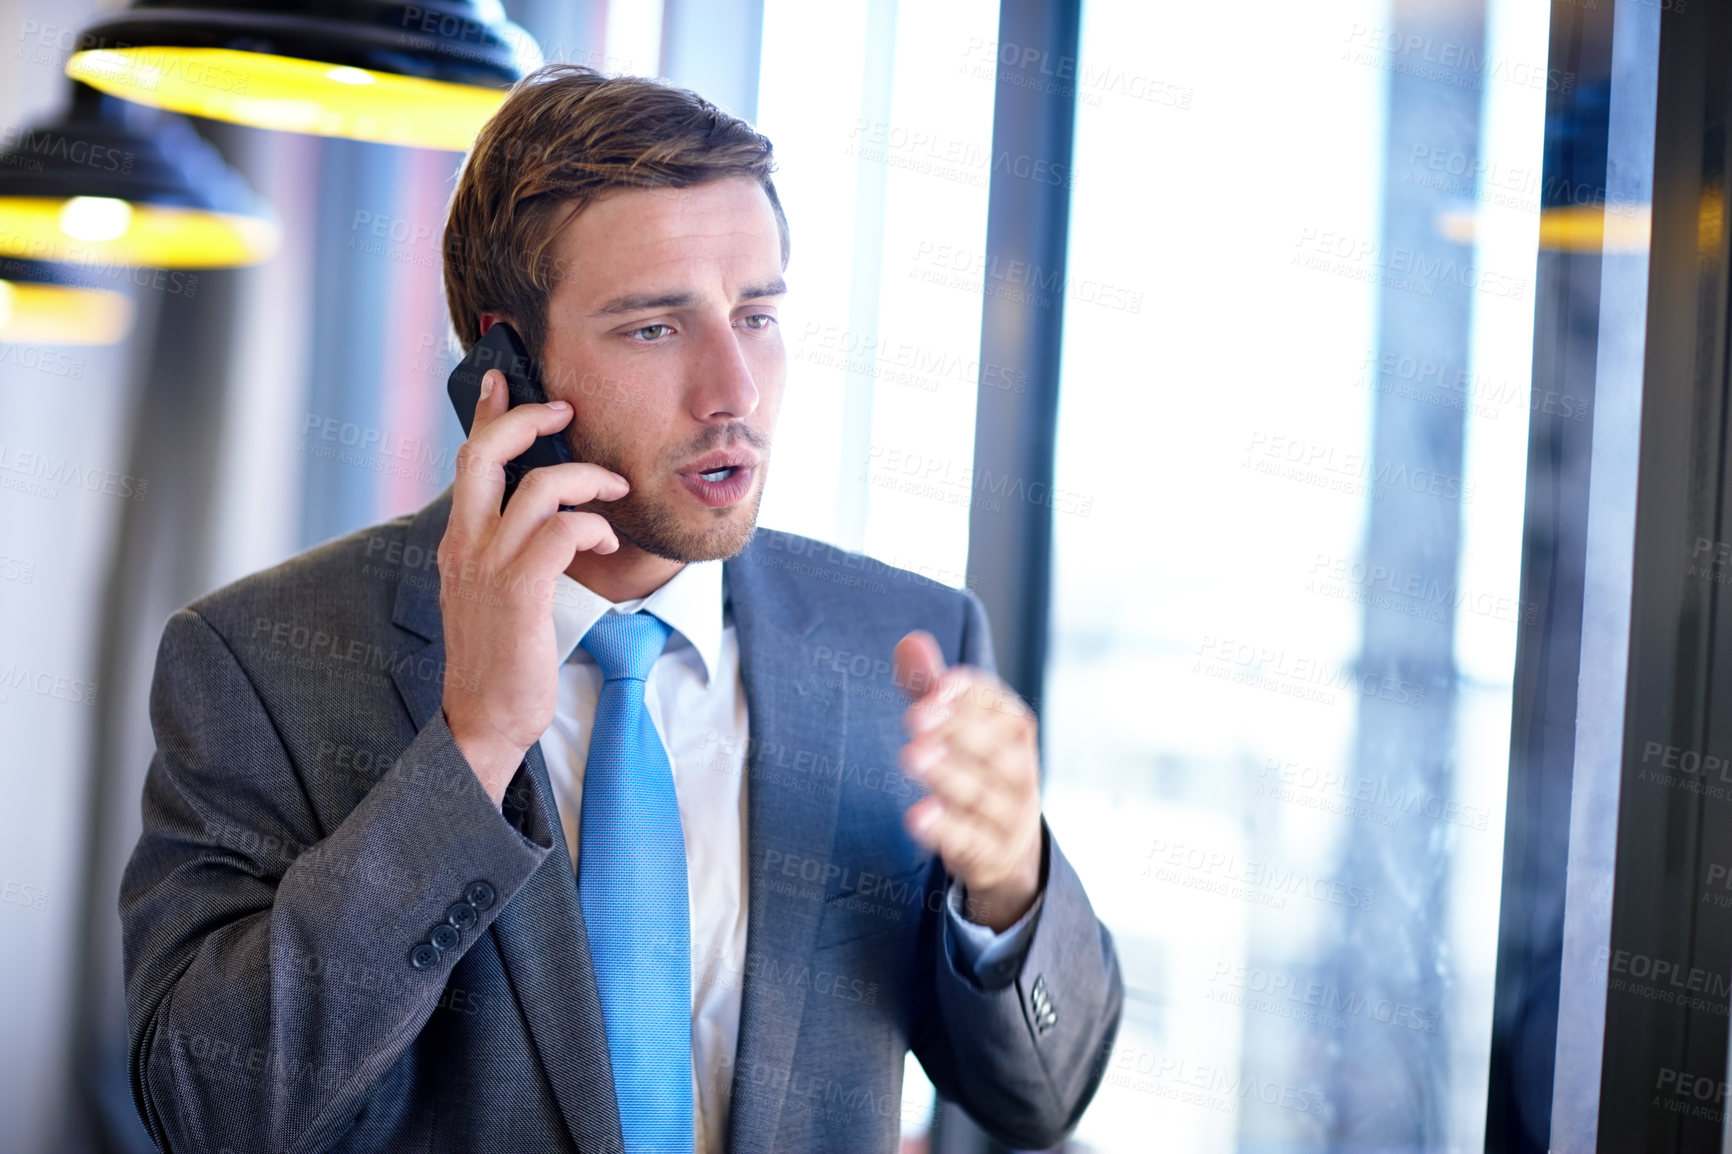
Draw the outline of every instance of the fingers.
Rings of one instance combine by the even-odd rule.
[[[910,807],[903,817],[905,826],[916,841],[938,854],[950,875],[964,881],[972,895],[1001,883],[1015,871],[1015,863],[1024,859],[1029,850],[1028,839],[1021,827],[1016,831],[1006,831],[973,815],[948,810],[934,798],[928,797]],[[1039,822],[1037,813],[1026,826],[1036,844],[1039,837]]]
[[[917,734],[941,729],[963,718],[980,715],[1021,716],[1032,722],[1033,715],[1017,695],[995,676],[967,666],[957,666],[943,671],[925,693],[905,710],[904,721],[910,733]]]
[[[521,554],[526,569],[532,573],[563,571],[576,553],[589,550],[608,555],[618,549],[618,540],[608,522],[598,514],[587,512],[563,511],[555,513],[534,532]]]
[[[916,737],[935,740],[958,752],[985,758],[997,750],[1011,746],[1033,748],[1037,731],[1033,715],[1014,694],[999,686],[975,684],[970,686],[956,698],[933,712],[933,724]]]
[[[560,505],[581,506],[594,500],[609,501],[624,497],[630,488],[625,478],[598,465],[581,462],[568,462],[532,469],[524,476],[501,517],[493,539],[493,547],[501,556],[514,556],[526,546],[532,536],[539,536],[550,522],[573,514],[560,514]],[[617,548],[617,540],[603,518],[592,513],[585,516],[601,522],[606,531],[605,536],[590,541],[592,547],[596,540],[613,542],[610,548],[598,550],[606,554]],[[557,567],[563,570],[570,562],[572,554],[568,551]],[[554,539],[566,531],[554,529]]]
[[[498,517],[505,484],[504,465],[528,449],[537,436],[557,432],[568,424],[572,413],[567,402],[527,403],[511,409],[504,377],[497,369],[483,375],[483,395],[478,399],[469,437],[456,453],[456,476],[449,528],[454,528],[469,541],[483,540]]]
[[[946,813],[984,822],[1006,833],[1018,826],[1031,799],[1038,796],[1037,772],[1032,747],[1014,721],[1008,718],[1001,722],[988,722],[980,731],[955,734],[948,742],[926,734],[912,740],[901,753],[905,774],[924,783]]]
[[[974,888],[996,885],[1016,873],[1027,860],[1030,831],[1040,828],[1038,731],[1032,711],[994,675],[961,665],[944,671],[923,697],[910,706],[907,715],[913,735],[899,755],[904,774],[927,785],[929,793],[907,809],[903,823],[914,839],[942,856],[948,870]]]

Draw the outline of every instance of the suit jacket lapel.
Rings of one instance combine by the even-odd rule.
[[[608,1048],[587,936],[569,856],[539,744],[531,747],[513,788],[528,784],[531,798],[526,822],[534,822],[538,811],[551,829],[555,847],[543,864],[517,892],[492,926],[513,988],[561,1110],[581,1150],[614,1152],[623,1149]]]
[[[505,969],[560,1110],[580,1150],[618,1152],[623,1145],[597,988],[569,855],[539,743],[531,747],[508,792],[504,813],[520,830],[538,834],[550,830],[554,848],[491,925]],[[442,669],[445,653],[438,603],[437,570],[431,563],[450,512],[450,489],[414,517],[406,540],[394,614],[394,623],[426,640],[421,660],[394,663],[393,678],[418,732],[442,704],[442,679],[418,675],[417,670]]]
[[[841,767],[847,706],[841,688],[825,689],[804,675],[813,668],[808,639],[821,623],[804,597],[773,579],[772,559],[757,544],[725,565],[748,705],[748,937],[735,1065],[732,1082],[728,1148],[740,1152],[772,1148],[785,1100],[803,1011],[803,1000],[776,996],[753,976],[783,972],[809,961],[825,888],[823,870],[830,860],[841,791],[821,788],[828,779],[817,767]],[[818,863],[819,879],[814,885],[807,862]]]

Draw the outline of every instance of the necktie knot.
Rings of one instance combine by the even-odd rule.
[[[631,614],[608,613],[595,622],[578,644],[598,662],[606,681],[625,679],[645,680],[671,633],[671,626],[644,610]]]

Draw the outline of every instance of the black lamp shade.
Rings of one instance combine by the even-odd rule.
[[[136,0],[127,10],[92,24],[80,34],[77,51],[133,47],[218,48],[298,58],[392,74],[479,87],[506,88],[541,64],[541,54],[530,34],[507,19],[498,1],[433,0],[415,5],[377,0],[305,0],[301,2],[267,3]]]

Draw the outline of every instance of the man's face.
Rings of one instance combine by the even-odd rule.
[[[629,189],[608,193],[579,212],[554,241],[561,277],[549,299],[541,372],[549,399],[566,399],[575,414],[564,435],[575,460],[597,463],[626,477],[632,490],[622,499],[585,506],[607,518],[622,542],[674,561],[728,558],[743,549],[755,527],[787,367],[778,314],[783,293],[780,237],[769,199],[757,182],[742,177],[681,189]]]

